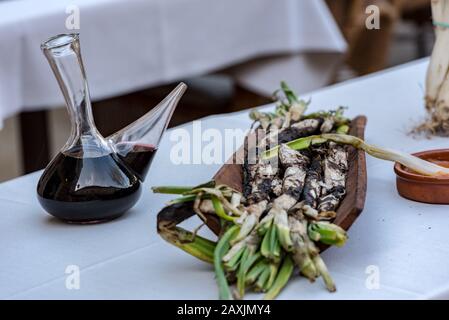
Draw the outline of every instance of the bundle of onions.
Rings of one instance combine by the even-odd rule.
[[[428,115],[427,121],[416,129],[416,132],[424,132],[444,136],[449,136],[449,56],[448,52],[449,48],[449,0],[431,0],[433,22],[435,29],[436,41],[434,45],[426,78],[426,87],[425,104]]]

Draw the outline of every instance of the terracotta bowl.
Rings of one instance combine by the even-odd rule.
[[[406,168],[397,162],[394,167],[394,170],[397,176],[396,182],[398,193],[403,197],[412,200],[420,202],[436,204],[449,204],[449,177],[430,177],[421,175]],[[449,165],[449,149],[439,149],[437,150],[431,150],[415,153],[414,155],[426,160],[430,160],[446,167]]]

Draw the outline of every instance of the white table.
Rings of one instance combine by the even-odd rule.
[[[0,297],[11,299],[53,298],[70,299],[127,298],[158,299],[178,299],[217,298],[217,291],[212,268],[166,243],[156,233],[156,214],[170,196],[153,195],[149,190],[151,185],[186,185],[207,181],[219,167],[218,165],[171,165],[168,156],[172,144],[167,133],[157,154],[145,185],[142,200],[123,218],[109,223],[90,226],[73,226],[60,223],[47,216],[39,206],[35,197],[35,188],[39,172],[0,184]],[[349,232],[349,240],[344,248],[330,248],[323,256],[339,290],[333,294],[326,292],[321,281],[311,284],[303,278],[295,277],[281,294],[280,299],[355,299],[376,298],[394,299],[449,298],[449,244],[447,237],[449,214],[447,206],[422,204],[401,198],[395,190],[395,176],[390,163],[368,157],[367,161],[368,173],[368,189],[365,209]],[[348,115],[366,114],[368,118],[366,138],[369,142],[411,152],[426,149],[447,147],[449,140],[440,138],[416,140],[406,134],[409,127],[423,115],[422,89],[427,61],[423,60],[384,72],[331,87],[306,95],[312,99],[310,110],[339,105],[349,106]],[[202,124],[203,128],[247,128],[250,123],[245,112],[205,118]],[[80,266],[81,290],[67,290],[65,285],[67,265]],[[380,271],[380,290],[366,289],[366,267],[376,265]],[[191,221],[187,225],[192,228],[198,221]]]
[[[111,0],[16,0],[0,2],[0,128],[4,119],[20,112],[38,110],[62,105],[62,96],[48,65],[40,50],[40,43],[56,33],[80,32],[82,50],[93,100],[119,95],[157,85],[234,66],[230,72],[241,85],[265,94],[271,94],[273,86],[283,79],[288,80],[303,93],[321,87],[328,82],[333,69],[346,48],[346,44],[323,0]],[[65,24],[67,17],[66,9],[70,5],[78,6],[80,14],[80,30],[67,30]]]

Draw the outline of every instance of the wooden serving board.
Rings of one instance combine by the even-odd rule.
[[[347,231],[363,210],[365,201],[367,184],[367,178],[365,152],[348,146],[348,173],[346,183],[346,194],[337,211],[337,216],[333,222]],[[242,165],[236,163],[236,161],[228,161],[228,163],[222,166],[219,171],[215,174],[214,179],[218,184],[225,184],[239,191],[242,191],[243,183]],[[365,116],[357,116],[351,122],[350,134],[363,139],[367,120]],[[218,235],[220,231],[220,225],[215,216],[208,216],[207,226]],[[243,146],[233,155],[232,159],[243,156]]]

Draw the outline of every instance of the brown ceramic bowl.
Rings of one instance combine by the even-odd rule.
[[[432,177],[421,175],[406,168],[397,162],[394,167],[394,170],[397,176],[396,182],[398,193],[403,197],[412,200],[426,203],[439,204],[449,204],[449,177]],[[449,164],[449,149],[440,149],[436,150],[431,150],[415,153],[414,155],[426,160],[429,160],[443,166],[447,167]]]

